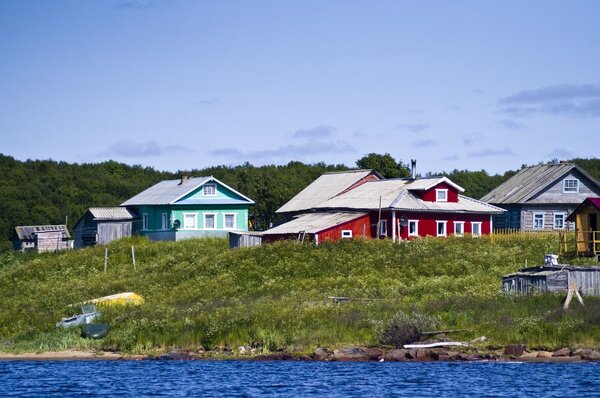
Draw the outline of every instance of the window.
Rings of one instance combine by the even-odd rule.
[[[447,236],[446,228],[447,226],[447,221],[436,221],[437,226],[436,231],[437,229],[437,236],[439,237],[443,237]]]
[[[418,220],[409,220],[408,223],[408,236],[419,236],[418,231]]]
[[[169,228],[168,217],[167,213],[162,213],[161,216],[161,226],[162,230],[166,230]]]
[[[387,220],[381,220],[380,227],[380,236],[387,236]]]
[[[216,229],[216,215],[214,214],[204,214],[204,229]]]
[[[565,220],[566,216],[565,213],[554,213],[553,218],[553,228],[558,230],[566,228],[565,227]]]
[[[566,193],[578,193],[579,191],[579,180],[575,179],[565,179],[563,182],[563,192]]]
[[[341,233],[341,237],[344,238],[352,238],[353,234],[352,235],[352,230],[342,230]]]
[[[448,189],[436,189],[436,201],[441,202],[447,202],[448,200]]]
[[[206,196],[215,196],[216,194],[216,184],[212,183],[208,183],[203,186],[203,195]]]
[[[148,228],[148,215],[147,213],[143,213],[142,216],[142,230],[147,230]]]
[[[473,222],[471,223],[472,235],[474,237],[478,237],[482,235],[482,223],[480,222]]]
[[[454,223],[454,235],[459,236],[463,236],[464,234],[464,222],[456,221]]]
[[[197,227],[197,214],[195,213],[184,213],[184,223],[183,228],[186,229],[196,229]]]
[[[227,229],[235,229],[236,225],[236,219],[235,214],[224,214],[224,228]]]
[[[533,229],[540,230],[540,229],[544,229],[544,213],[533,213]]]

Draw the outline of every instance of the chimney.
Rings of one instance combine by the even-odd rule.
[[[412,179],[416,179],[416,166],[417,160],[415,159],[411,159],[411,177]]]
[[[188,181],[189,177],[190,176],[185,175],[181,175],[181,180],[179,184],[179,185],[183,185],[184,184]]]

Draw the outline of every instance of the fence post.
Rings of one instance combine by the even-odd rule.
[[[107,270],[108,253],[108,248],[105,248],[104,266],[104,271],[106,274]]]
[[[132,259],[134,270],[136,269],[136,265],[135,252],[133,244],[131,247]]]

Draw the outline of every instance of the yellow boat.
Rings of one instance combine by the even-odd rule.
[[[144,300],[142,296],[132,292],[123,293],[115,294],[94,299],[86,301],[84,304],[91,304],[114,305],[124,305],[128,304],[139,305],[143,304]]]

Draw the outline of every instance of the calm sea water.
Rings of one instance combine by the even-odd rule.
[[[99,397],[131,396],[160,397],[164,396],[241,397],[265,396],[288,397],[318,396],[323,397],[359,397],[380,396],[443,397],[462,396],[585,397],[600,396],[600,363],[557,364],[543,363],[334,363],[312,362],[191,361],[61,361],[27,362],[0,362],[0,397],[24,396]]]

